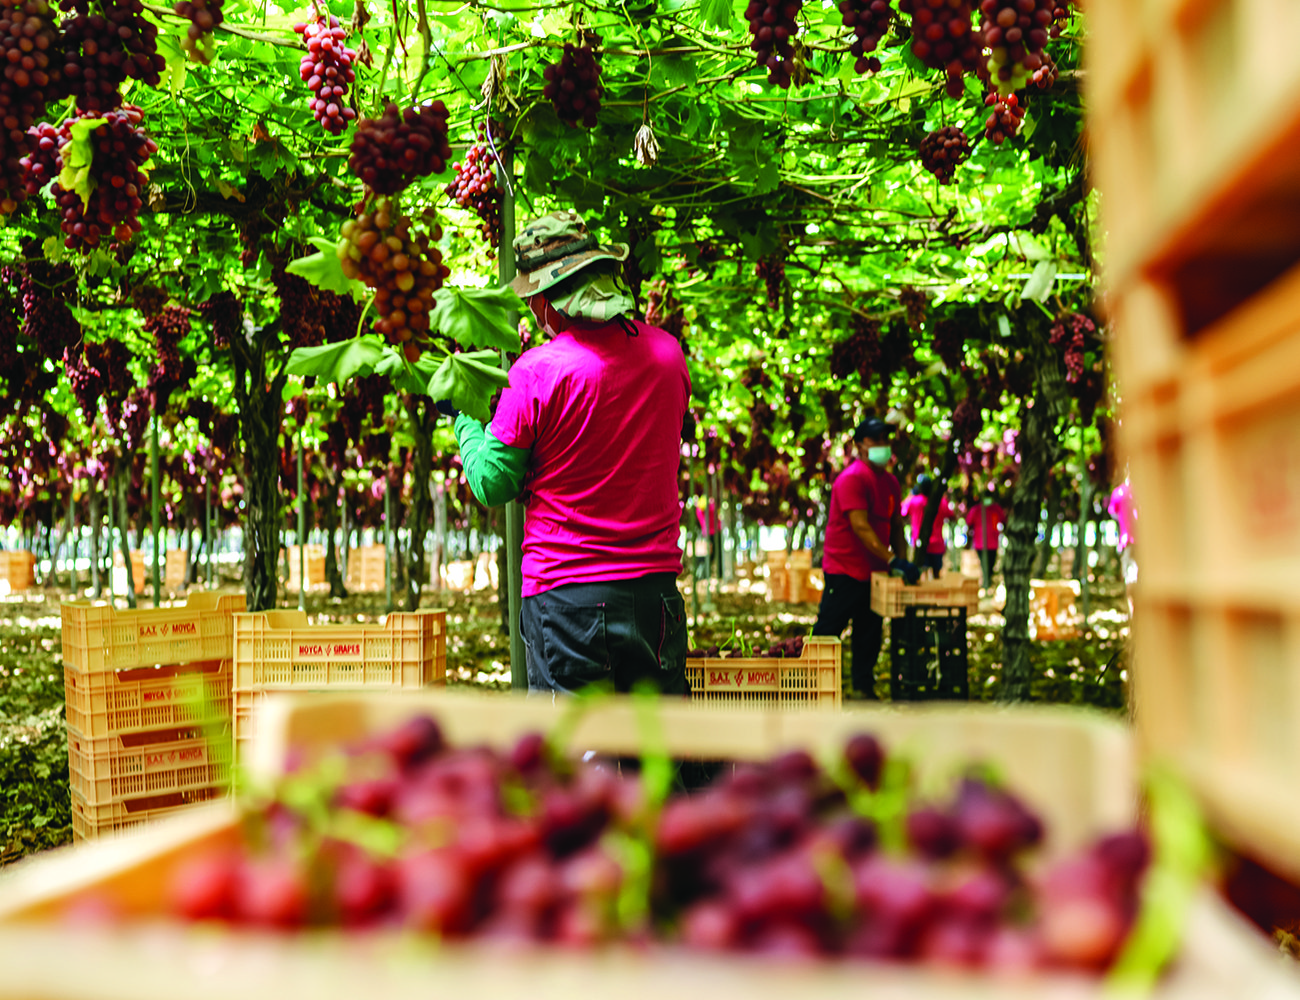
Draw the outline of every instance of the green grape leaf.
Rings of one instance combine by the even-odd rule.
[[[83,210],[88,207],[88,203],[95,186],[91,173],[94,152],[91,137],[95,129],[106,122],[103,118],[76,120],[70,127],[70,138],[60,151],[64,162],[57,181],[66,190],[76,193],[82,200]]]
[[[407,361],[403,352],[391,346],[386,346],[384,355],[375,366],[375,373],[388,376],[395,388],[401,391],[416,394],[424,394],[429,381],[437,371],[440,356],[426,352],[414,363]]]
[[[346,383],[355,377],[372,374],[384,357],[387,346],[378,335],[366,334],[347,341],[328,344],[317,347],[301,347],[294,350],[290,356],[286,369],[288,374],[302,376],[314,376],[325,382]]]
[[[524,303],[510,287],[492,287],[480,289],[445,286],[435,293],[433,307],[430,313],[430,325],[466,348],[487,347],[517,353],[521,346],[514,314],[521,309]]]
[[[338,255],[338,247],[342,241],[335,242],[321,237],[313,237],[308,240],[318,250],[314,254],[294,260],[286,268],[287,272],[298,276],[323,290],[343,294],[350,294],[359,300],[367,294],[366,287],[360,282],[346,277],[342,270]]]
[[[438,367],[427,385],[427,393],[436,400],[450,400],[454,407],[474,419],[486,424],[491,420],[490,401],[494,392],[508,383],[507,373],[501,369],[497,354],[489,349],[468,353],[448,355]]]
[[[706,27],[713,27],[722,31],[728,31],[731,25],[733,15],[732,8],[732,0],[702,0],[700,9],[701,13],[701,22]]]

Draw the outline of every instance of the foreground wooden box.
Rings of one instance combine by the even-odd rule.
[[[506,953],[475,946],[437,948],[432,942],[380,935],[364,938],[318,933],[287,937],[191,930],[153,921],[96,928],[86,921],[94,912],[124,915],[156,912],[170,873],[182,858],[235,837],[237,817],[231,805],[197,809],[137,835],[38,857],[0,879],[0,999],[172,1000],[177,996],[249,1000],[305,996],[318,1000],[455,996],[556,1000],[609,995],[641,1000],[709,1000],[738,996],[759,1000],[858,1000],[865,996],[890,1000],[993,1000],[1102,998],[1101,982],[1062,976],[999,980],[939,970],[833,963],[822,966],[770,964],[748,956],[717,958],[683,954],[666,947],[608,950],[585,954],[548,951]],[[737,713],[666,704],[657,716],[663,738],[674,753],[739,759],[765,757],[795,745],[827,753],[851,733],[868,729],[919,764],[921,782],[935,782],[974,758],[989,761],[1042,812],[1054,835],[1050,850],[1067,850],[1100,830],[1124,826],[1135,818],[1129,735],[1110,719],[1062,709],[1003,711],[963,708]],[[255,780],[280,774],[289,751],[309,757],[420,713],[434,713],[453,742],[507,744],[524,732],[552,727],[570,710],[514,696],[424,694],[268,700],[250,762]],[[1181,959],[1155,995],[1162,1000],[1208,1000],[1213,997],[1289,1000],[1300,998],[1300,983],[1262,940],[1208,894],[1195,904]],[[643,719],[632,705],[613,699],[590,708],[574,726],[571,747],[610,753],[635,752]],[[82,914],[78,925],[47,922],[70,909]]]

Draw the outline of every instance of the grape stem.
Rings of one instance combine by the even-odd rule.
[[[301,49],[306,46],[296,40],[290,41],[272,35],[246,30],[224,21],[214,26],[214,30],[228,33],[254,41],[281,47]],[[144,4],[144,9],[160,18],[164,17],[177,18],[183,21],[188,19],[178,17],[171,9],[148,4]]]

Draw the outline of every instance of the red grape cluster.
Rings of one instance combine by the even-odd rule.
[[[785,269],[783,255],[775,254],[761,259],[755,264],[755,274],[765,282],[767,308],[774,310],[780,308],[782,292],[785,280]]]
[[[1052,22],[1049,33],[1052,38],[1060,37],[1064,24],[1071,17],[1074,0],[1056,0],[1052,5]]]
[[[122,409],[121,439],[129,451],[139,451],[145,440],[150,414],[148,391],[137,386],[129,392]]]
[[[105,381],[101,373],[84,355],[83,351],[74,347],[65,348],[63,359],[64,368],[74,397],[77,401],[87,425],[93,424],[97,414],[98,403],[103,391]]]
[[[1041,64],[1029,77],[1029,84],[1043,90],[1050,89],[1056,82],[1059,76],[1059,71],[1056,62],[1048,52],[1044,51],[1041,55]]]
[[[329,924],[351,929],[400,926],[448,939],[472,938],[514,945],[545,942],[584,947],[654,933],[700,950],[746,952],[796,959],[842,956],[1022,972],[1052,967],[1100,972],[1113,960],[1134,921],[1150,849],[1140,833],[1115,834],[1029,879],[1020,859],[1043,838],[1043,824],[1016,796],[969,776],[945,805],[911,800],[874,737],[855,735],[828,771],[803,750],[733,767],[703,792],[672,797],[657,814],[641,783],[601,766],[558,760],[540,735],[526,735],[508,752],[449,748],[436,722],[419,717],[355,750],[346,776],[321,787],[328,815],[278,802],[249,815],[246,842],[192,855],[176,867],[168,888],[168,909],[178,917],[284,930]],[[330,834],[345,816],[384,822],[395,849],[378,855]],[[902,811],[879,822],[856,813],[850,803],[875,791],[895,793]],[[652,857],[649,872],[628,868],[629,857]],[[880,849],[884,835],[906,847],[905,855]],[[320,845],[310,856],[299,848],[308,841]]]
[[[198,311],[212,324],[213,345],[218,349],[224,349],[243,332],[243,308],[239,300],[232,292],[224,290],[213,295],[199,306]]]
[[[286,272],[286,261],[280,260],[272,270],[271,280],[279,299],[279,315],[280,331],[291,348],[319,346],[324,343],[349,339],[356,335],[361,309],[351,298],[318,288],[299,276]]]
[[[850,52],[856,57],[855,72],[880,72],[881,63],[878,57],[871,55],[892,27],[894,12],[888,0],[841,0],[839,7],[843,25],[853,31],[855,37],[850,46]]]
[[[215,28],[223,22],[222,0],[176,0],[173,13],[190,21],[186,36],[182,41],[182,47],[189,57],[204,64],[208,63],[211,40]]]
[[[480,127],[480,142],[468,149],[463,160],[454,165],[455,177],[444,190],[460,207],[473,211],[480,219],[480,233],[487,244],[493,248],[499,247],[501,230],[500,215],[503,193],[497,186],[494,167],[495,158],[486,140],[485,131]]]
[[[647,305],[644,318],[646,323],[663,329],[679,341],[684,341],[687,325],[686,317],[684,308],[676,298],[671,287],[666,280],[661,279],[653,284],[647,298]]]
[[[1024,118],[1025,111],[1017,95],[1013,93],[1004,98],[991,91],[985,98],[985,104],[993,109],[985,124],[985,137],[997,146],[1008,138],[1013,137],[1018,133]]]
[[[361,120],[351,143],[349,165],[352,172],[377,194],[390,195],[403,190],[416,178],[441,173],[452,154],[447,137],[447,109],[441,100],[427,105],[399,110],[395,103],[388,103],[382,118]]]
[[[1070,313],[1057,320],[1050,329],[1049,340],[1050,345],[1060,351],[1067,373],[1067,383],[1077,383],[1084,371],[1085,361],[1085,339],[1096,336],[1096,327],[1092,320],[1086,316],[1078,313]]]
[[[991,51],[986,68],[998,93],[1005,96],[1023,87],[1034,72],[1042,67],[1042,54],[1048,40],[1056,0],[981,0],[982,30],[985,47]]]
[[[0,0],[0,64],[4,69],[0,84],[0,169],[0,214],[12,214],[28,192],[22,158],[29,150],[27,130],[44,115],[47,101],[59,98],[59,35],[52,10],[45,0]]]
[[[72,14],[62,22],[64,63],[61,72],[65,88],[74,97],[79,110],[99,113],[118,107],[123,102],[119,87],[129,78],[156,87],[167,62],[157,50],[157,26],[144,17],[144,7],[140,0],[100,0],[101,13],[90,13],[89,0],[62,0],[61,7]]]
[[[427,337],[429,330],[428,314],[432,308],[434,295],[451,271],[442,262],[441,252],[430,242],[441,238],[441,227],[436,225],[430,235],[411,232],[411,219],[396,214],[387,199],[379,199],[372,210],[344,223],[339,251],[340,262],[346,276],[362,281],[376,291],[374,304],[379,317],[374,328],[395,344],[400,344],[410,361],[418,359],[421,349],[417,342]]]
[[[965,345],[967,338],[967,329],[961,321],[950,318],[944,318],[933,324],[932,339],[932,348],[935,354],[943,363],[950,373],[957,373],[965,367]]]
[[[983,416],[979,406],[973,399],[968,398],[961,401],[954,409],[952,416],[953,438],[958,444],[967,445],[972,443],[983,428]]]
[[[191,329],[190,310],[181,306],[170,305],[145,320],[144,329],[154,340],[154,364],[149,375],[147,389],[153,411],[161,413],[167,409],[171,393],[185,381],[186,368],[178,346]]]
[[[756,64],[767,69],[769,83],[788,89],[791,84],[791,70],[794,54],[793,39],[798,30],[797,19],[803,5],[803,0],[750,0],[745,12],[752,38],[750,48],[755,54]]]
[[[901,288],[899,294],[900,304],[904,307],[908,326],[915,331],[919,331],[924,323],[929,312],[929,300],[926,294],[913,286],[908,285]]]
[[[100,389],[105,411],[112,425],[116,426],[122,421],[122,406],[128,395],[136,386],[135,380],[128,367],[128,363],[132,355],[128,346],[121,340],[111,338],[100,342],[85,342],[84,349],[86,363],[100,374],[102,380]]]
[[[316,119],[328,133],[339,135],[356,116],[355,110],[344,103],[348,88],[355,78],[353,66],[357,54],[343,43],[347,33],[337,17],[320,15],[313,22],[296,24],[293,29],[304,36],[309,51],[300,61],[300,77],[314,94],[309,104]]]
[[[45,260],[39,243],[33,239],[24,242],[22,250],[26,263],[14,273],[21,302],[23,317],[23,334],[33,341],[42,356],[56,363],[62,359],[65,351],[79,342],[82,337],[80,325],[67,305],[66,298],[76,287],[75,275],[69,264],[50,264]]]
[[[543,96],[551,101],[559,118],[571,126],[581,124],[587,128],[595,127],[604,91],[600,78],[600,58],[590,45],[577,46],[566,42],[560,63],[548,65],[544,71]]]
[[[873,374],[878,370],[880,359],[880,324],[855,314],[852,317],[853,332],[851,336],[834,344],[832,348],[830,364],[832,374],[839,379],[844,379],[857,372],[865,385],[869,384]]]
[[[39,123],[28,130],[26,146],[28,153],[20,160],[26,195],[35,195],[51,181],[57,178],[61,169],[61,147],[68,137],[67,129],[58,127],[48,123]]]
[[[941,184],[950,184],[954,179],[956,169],[971,156],[971,147],[968,137],[960,127],[948,126],[928,133],[921,142],[919,152],[923,168],[935,175]]]
[[[688,659],[703,658],[799,658],[802,654],[804,640],[801,635],[775,641],[765,650],[753,650],[747,651],[738,646],[730,649],[724,654],[718,645],[688,650],[686,655]]]
[[[83,202],[81,196],[56,184],[53,191],[63,217],[61,227],[65,235],[64,245],[70,250],[99,246],[102,238],[108,236],[119,242],[129,241],[142,227],[138,218],[148,175],[143,168],[159,147],[140,126],[143,115],[138,107],[126,105],[119,109],[102,113],[83,112],[81,116],[106,119],[92,134],[93,157],[91,171],[94,187],[87,202]],[[70,140],[70,123],[60,132],[62,144]]]
[[[950,97],[959,98],[964,91],[963,73],[979,71],[984,41],[972,22],[973,12],[970,0],[899,0],[899,12],[911,15],[912,53],[923,63],[931,68],[944,70],[947,74],[946,91]]]

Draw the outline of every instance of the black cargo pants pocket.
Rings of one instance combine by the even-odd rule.
[[[609,646],[605,604],[579,605],[543,598],[540,607],[541,658],[554,685],[562,690],[575,690],[593,683],[612,681],[612,667]]]
[[[683,669],[687,647],[687,634],[684,598],[679,594],[661,597],[661,625],[657,653],[661,669]]]

